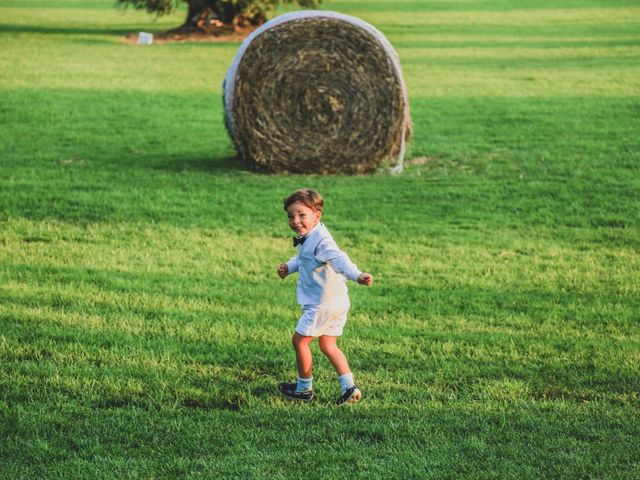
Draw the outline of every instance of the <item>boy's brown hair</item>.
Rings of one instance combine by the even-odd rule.
[[[311,189],[298,189],[288,196],[284,201],[284,210],[287,211],[288,207],[296,202],[300,202],[312,210],[322,212],[323,206],[323,199],[320,193]]]

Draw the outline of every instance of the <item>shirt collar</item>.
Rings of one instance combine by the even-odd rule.
[[[321,235],[322,230],[324,229],[324,225],[320,222],[318,222],[313,228],[306,236],[307,240],[312,239],[314,236]]]

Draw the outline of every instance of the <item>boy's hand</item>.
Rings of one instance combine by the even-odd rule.
[[[357,279],[357,283],[362,285],[371,286],[373,283],[373,277],[370,273],[362,272]]]
[[[283,263],[278,267],[277,272],[280,277],[280,278],[284,279],[288,274],[289,273],[287,264],[285,263]]]

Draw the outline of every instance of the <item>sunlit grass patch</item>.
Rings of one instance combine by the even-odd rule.
[[[190,43],[139,46],[123,41],[125,33],[163,30],[181,23],[184,11],[158,19],[99,0],[6,1],[0,7],[0,426],[1,478],[288,478],[304,464],[307,475],[320,477],[425,478],[630,478],[640,477],[639,439],[640,287],[639,10],[632,0],[580,0],[324,1],[321,7],[359,16],[382,30],[398,49],[409,88],[414,134],[404,174],[353,176],[265,176],[238,165],[222,122],[221,83],[238,44]],[[297,378],[290,338],[299,315],[293,278],[279,280],[274,269],[294,253],[281,199],[301,186],[317,188],[325,195],[324,222],[357,265],[376,276],[372,289],[349,284],[352,307],[341,343],[365,397],[355,408],[335,408],[339,388],[333,368],[313,343],[316,403],[294,405],[277,396],[276,384]]]

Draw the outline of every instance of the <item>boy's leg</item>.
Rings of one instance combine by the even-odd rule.
[[[298,376],[301,378],[311,378],[312,374],[312,356],[310,347],[310,343],[313,341],[314,337],[300,335],[298,332],[295,332],[292,338],[292,343],[296,353],[296,360],[298,372]]]
[[[338,337],[334,336],[325,336],[319,336],[319,345],[320,349],[328,358],[334,367],[338,376],[340,376],[350,372],[349,364],[345,355],[337,346],[337,341]]]
[[[321,336],[319,339],[319,345],[321,350],[331,362],[335,369],[339,377],[338,379],[341,385],[342,393],[337,402],[339,404],[346,404],[358,402],[362,395],[360,391],[355,385],[353,380],[353,376],[351,372],[345,355],[337,346],[337,336]]]
[[[303,336],[296,332],[292,337],[292,341],[296,354],[296,360],[298,372],[298,381],[295,383],[281,383],[278,387],[280,392],[287,398],[304,401],[309,401],[313,400],[314,396],[312,385],[312,357],[310,348],[310,344],[315,337]]]

